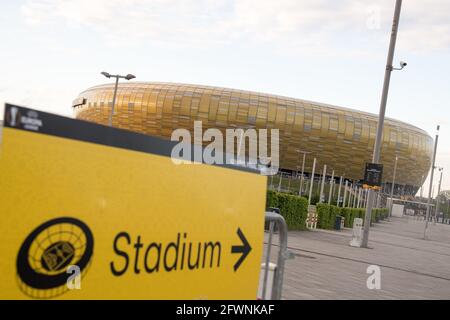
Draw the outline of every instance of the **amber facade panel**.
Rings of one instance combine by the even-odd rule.
[[[204,130],[211,127],[223,130],[227,128],[278,128],[280,132],[280,168],[296,171],[301,166],[302,156],[297,150],[310,152],[306,162],[306,173],[311,171],[313,157],[317,157],[319,173],[324,163],[338,176],[342,175],[351,180],[362,180],[365,162],[371,161],[377,123],[377,116],[369,113],[313,102],[273,95],[218,87],[169,83],[141,83],[121,83],[118,88],[113,126],[147,134],[169,138],[173,130],[180,128],[193,129],[193,120],[202,120]],[[421,185],[430,168],[433,140],[425,131],[403,122],[386,118],[381,154],[381,161],[384,165],[384,181],[391,182],[395,155],[399,154],[399,159],[396,183],[416,188]],[[79,98],[85,98],[85,104],[74,107],[76,118],[107,124],[111,109],[114,85],[106,84],[90,88],[80,94]]]

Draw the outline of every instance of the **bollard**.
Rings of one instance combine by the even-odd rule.
[[[353,226],[352,239],[349,244],[354,247],[361,247],[362,237],[363,233],[362,229],[363,225],[363,219],[359,218],[355,218],[353,222]]]
[[[258,292],[257,296],[258,300],[271,300],[272,296],[273,287],[274,279],[275,272],[277,271],[277,266],[275,263],[269,262],[269,267],[267,273],[267,279],[264,279],[266,272],[266,263],[262,263],[261,265],[261,269],[259,282],[260,284],[258,288]],[[266,285],[264,297],[263,294],[263,285],[264,281],[266,281]]]

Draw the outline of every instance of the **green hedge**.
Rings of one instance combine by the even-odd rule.
[[[334,229],[335,220],[337,215],[343,216],[345,220],[344,225],[349,228],[353,227],[353,220],[356,218],[360,218],[364,219],[365,213],[365,208],[342,208],[332,205],[325,204],[321,203],[316,205],[316,210],[318,214],[318,223],[317,227],[323,229]],[[388,209],[384,208],[375,208],[372,212],[372,218],[371,216],[372,223],[377,222],[386,218],[388,214]]]
[[[344,226],[347,227],[352,227],[351,223],[349,223],[353,221],[352,213],[352,209],[350,208],[340,208],[341,210],[340,215],[344,217]]]
[[[270,190],[267,192],[266,207],[275,207],[280,209],[280,213],[285,219],[288,226],[289,230],[302,230],[306,229],[305,222],[307,215],[308,202],[306,198],[296,196],[284,193],[280,193],[275,191]]]
[[[330,207],[329,224],[328,222],[329,229],[334,229],[335,224],[336,216],[341,215],[342,210],[343,209],[336,206],[332,205]]]
[[[364,219],[365,213],[365,209],[359,208],[347,208],[345,209],[349,210],[349,219],[350,220],[346,221],[348,227],[351,228],[353,227],[353,222],[355,218],[360,218]]]
[[[317,204],[316,206],[316,210],[318,214],[318,228],[327,229],[334,229],[335,222],[336,218],[336,216],[341,215],[342,215],[342,208],[337,207],[337,206],[325,204]]]
[[[390,211],[386,208],[375,208],[374,210],[373,208],[373,213],[371,218],[372,222],[378,222],[378,221],[386,219],[388,216],[388,212]]]
[[[316,211],[318,216],[317,227],[323,229],[327,229],[328,227],[328,222],[330,210],[330,208],[328,205],[324,204],[316,204]]]
[[[305,222],[307,217],[308,199],[294,195],[269,190],[267,193],[266,207],[275,207],[280,209],[280,213],[285,219],[288,226],[289,230],[306,230]],[[354,218],[360,218],[364,219],[365,212],[365,208],[342,208],[332,205],[330,205],[321,203],[316,205],[316,209],[318,216],[318,220],[317,227],[323,229],[334,229],[335,220],[337,215],[342,215],[345,219],[345,227],[352,228]],[[371,221],[374,223],[387,218],[388,214],[388,209],[384,208],[373,208]]]

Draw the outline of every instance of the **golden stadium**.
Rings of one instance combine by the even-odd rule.
[[[348,179],[357,181],[363,178],[365,163],[371,161],[378,116],[370,113],[319,103],[269,94],[210,86],[171,83],[149,82],[136,82],[132,83],[119,83],[112,126],[150,135],[169,138],[174,130],[180,128],[193,129],[193,122],[200,119],[203,123],[203,128],[217,128],[223,131],[227,128],[245,128],[268,129],[275,128],[280,130],[280,168],[284,171],[299,171],[302,164],[303,152],[308,152],[306,159],[305,172],[312,172],[313,157],[317,157],[317,169],[326,164],[330,171],[335,170],[335,177],[343,176]],[[410,194],[416,193],[426,177],[431,164],[433,140],[424,130],[401,121],[387,118],[385,122],[380,162],[384,165],[383,182],[390,183],[392,179],[395,156],[398,155],[398,167],[395,182]],[[114,84],[105,84],[90,88],[80,94],[73,104],[76,118],[103,124],[108,124],[113,98]]]

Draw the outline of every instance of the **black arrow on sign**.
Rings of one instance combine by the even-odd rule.
[[[242,253],[242,254],[234,266],[234,271],[238,271],[237,270],[250,252],[252,248],[242,232],[240,228],[237,228],[237,233],[239,237],[242,242],[242,245],[238,246],[232,246],[231,251],[231,253]]]

